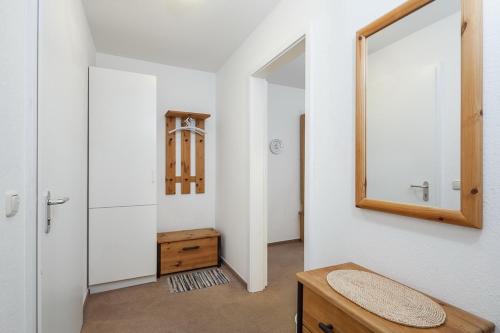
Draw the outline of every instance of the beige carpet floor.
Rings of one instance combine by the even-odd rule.
[[[303,270],[303,243],[296,242],[287,244],[271,246],[268,253],[269,268],[268,273],[268,286],[265,291],[251,294],[246,291],[243,286],[227,269],[223,268],[232,279],[231,284],[182,293],[173,294],[169,292],[165,276],[159,282],[93,295],[88,298],[85,314],[83,333],[196,333],[295,333],[294,317],[296,310],[296,286],[295,273]]]

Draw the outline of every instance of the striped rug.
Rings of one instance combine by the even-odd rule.
[[[193,290],[206,288],[211,287],[217,285],[221,285],[229,283],[230,281],[229,277],[219,268],[211,268],[213,269],[208,269],[184,273],[172,274],[167,277],[167,282],[171,293],[187,292]]]

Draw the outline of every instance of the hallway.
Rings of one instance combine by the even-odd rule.
[[[241,333],[294,333],[294,318],[296,311],[296,286],[295,273],[303,270],[303,244],[298,242],[269,247],[269,281],[267,289],[263,292],[252,294],[247,292],[243,285],[225,268],[225,272],[230,275],[232,280],[230,284],[185,293],[175,294],[169,293],[165,276],[159,282],[90,296],[86,307],[84,327],[82,333],[190,333],[202,331],[208,333],[236,332]]]

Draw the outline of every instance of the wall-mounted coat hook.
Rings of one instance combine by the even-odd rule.
[[[204,135],[206,134],[205,127],[205,120],[209,118],[211,114],[193,113],[178,111],[168,111],[165,116],[166,120],[166,194],[171,195],[176,194],[176,183],[181,183],[181,194],[191,194],[191,182],[196,182],[196,193],[205,193],[205,142]],[[193,132],[201,136],[196,138],[195,142],[196,156],[196,176],[191,177],[191,133]],[[181,131],[181,176],[176,176],[176,133]],[[176,118],[180,118],[184,126],[176,127]]]

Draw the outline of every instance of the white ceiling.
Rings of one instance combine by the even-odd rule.
[[[268,14],[280,0],[83,0],[96,46],[98,52],[140,59],[170,65],[215,72],[223,65],[225,61]]]
[[[413,33],[422,29],[450,15],[460,12],[461,8],[461,4],[460,0],[442,0],[432,2],[419,10],[394,23],[374,34],[368,37],[367,41],[369,54],[373,53],[387,46],[408,36]],[[461,27],[458,21],[456,28],[459,34]]]
[[[267,81],[270,83],[282,85],[292,87],[298,88],[305,89],[305,54],[302,54],[290,62],[283,65],[276,69],[267,76]]]

